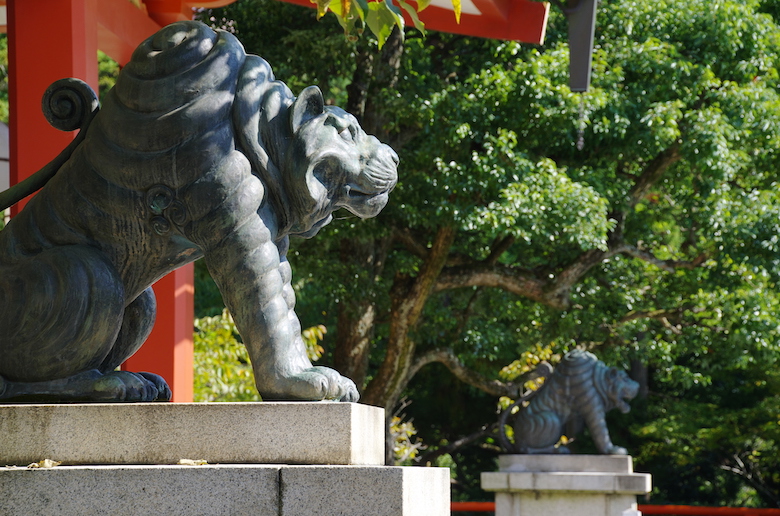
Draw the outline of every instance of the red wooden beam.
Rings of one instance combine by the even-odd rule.
[[[108,55],[122,66],[128,63],[133,52],[140,43],[160,29],[160,25],[150,18],[145,10],[137,7],[127,0],[100,0],[97,5],[98,41],[98,48]]]
[[[542,44],[544,40],[549,12],[549,3],[526,0],[513,0],[509,2],[504,2],[489,0],[474,0],[474,4],[482,14],[478,15],[463,13],[459,24],[455,19],[454,14],[451,10],[433,6],[428,7],[420,14],[420,18],[425,24],[427,29],[465,35],[496,39],[519,41],[527,43]]]
[[[150,18],[162,26],[179,21],[192,19],[192,8],[187,2],[180,0],[145,0],[144,2]]]
[[[211,8],[223,7],[236,1],[237,0],[143,0],[149,16],[151,18],[161,25],[165,25],[179,21],[192,19],[193,15],[193,9],[198,7]]]
[[[495,512],[495,502],[451,502],[451,512]]]

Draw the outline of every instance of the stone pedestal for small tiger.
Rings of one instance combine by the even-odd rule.
[[[496,516],[639,516],[635,496],[651,492],[650,474],[634,473],[632,459],[625,448],[613,444],[605,420],[606,412],[616,408],[625,413],[631,409],[628,403],[638,393],[638,384],[629,378],[625,372],[606,365],[591,353],[577,349],[567,352],[553,371],[549,365],[535,375],[546,379],[541,387],[518,398],[500,417],[499,442],[508,454],[499,457],[499,472],[481,473],[482,489],[496,493]],[[572,455],[560,439],[565,435],[570,441],[587,426],[597,450],[603,455]]]
[[[504,455],[499,457],[499,471],[482,473],[481,484],[483,489],[495,493],[496,507],[495,516],[639,516],[636,499],[637,495],[649,493],[651,489],[651,475],[643,473],[634,473],[631,456],[579,455]]]

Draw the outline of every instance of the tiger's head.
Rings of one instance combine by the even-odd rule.
[[[635,381],[631,379],[625,371],[614,368],[609,368],[604,376],[605,385],[603,391],[605,398],[605,402],[609,408],[617,408],[623,413],[628,413],[630,409],[629,401],[637,396],[639,388],[639,384]]]
[[[387,203],[388,195],[397,183],[398,156],[391,148],[363,131],[354,116],[339,108],[325,105],[319,88],[312,86],[304,90],[289,109],[289,121],[293,139],[285,159],[283,177],[285,190],[290,204],[291,227],[289,234],[309,238],[332,220],[332,213],[342,207],[361,218],[375,217]]]

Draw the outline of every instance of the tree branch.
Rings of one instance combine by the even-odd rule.
[[[450,267],[442,271],[435,286],[435,291],[474,286],[499,288],[556,309],[564,310],[570,306],[569,292],[587,271],[607,258],[617,254],[619,250],[604,251],[600,250],[590,250],[581,255],[564,269],[552,280],[540,278],[525,269],[483,262],[479,262],[466,266]]]
[[[485,263],[490,264],[495,264],[500,257],[505,251],[509,249],[516,239],[513,235],[508,235],[501,239],[496,241],[492,247],[489,255],[484,261]]]
[[[426,259],[429,252],[428,248],[413,236],[409,228],[393,228],[393,237],[397,240],[402,243],[405,248],[412,254],[422,259]]]
[[[658,258],[649,251],[642,250],[634,246],[623,244],[619,250],[620,253],[645,261],[654,265],[667,272],[672,272],[676,269],[681,268],[692,270],[700,265],[707,259],[708,255],[704,252],[691,261],[679,260],[662,260]]]
[[[682,332],[679,325],[673,325],[669,320],[670,317],[679,317],[685,309],[683,307],[671,310],[636,311],[629,312],[618,321],[618,324],[622,324],[639,319],[652,319],[660,321],[666,329],[679,336]]]
[[[637,179],[634,186],[628,194],[629,206],[633,208],[639,201],[645,197],[648,192],[653,186],[663,175],[669,167],[681,159],[679,151],[679,145],[675,144],[661,152],[649,162]]]
[[[417,358],[409,369],[407,376],[407,382],[424,366],[434,362],[439,362],[446,366],[456,378],[489,394],[497,397],[504,396],[514,398],[518,396],[522,389],[523,382],[519,383],[511,382],[502,382],[498,380],[489,379],[464,365],[450,348],[439,348],[428,352]]]
[[[617,229],[610,234],[608,250],[593,249],[584,252],[575,260],[566,266],[553,278],[541,278],[525,269],[501,265],[496,263],[499,257],[515,241],[510,235],[495,243],[488,258],[481,262],[448,267],[443,270],[435,284],[434,291],[473,286],[499,288],[559,310],[566,310],[571,304],[570,291],[590,269],[607,259],[618,254],[625,254],[653,264],[668,272],[681,268],[693,269],[701,264],[706,259],[706,255],[701,255],[692,261],[668,260],[660,260],[651,253],[623,243],[622,226],[626,215],[622,212],[617,212],[613,215],[618,222]],[[635,185],[628,194],[629,206],[633,206],[643,198],[670,166],[681,159],[678,146],[675,144],[660,153],[648,163],[643,172],[637,177]]]
[[[750,463],[745,463],[738,454],[734,454],[731,459],[735,465],[727,463],[721,465],[720,468],[735,474],[741,477],[750,485],[755,488],[759,495],[767,501],[780,508],[780,497],[767,485],[762,476],[760,471],[755,470],[754,465]]]
[[[435,284],[434,291],[439,291],[472,286],[500,288],[507,291],[550,306],[559,307],[558,302],[551,302],[544,293],[548,285],[546,281],[537,277],[525,269],[497,264],[490,264],[482,262],[476,262],[466,266],[450,267],[443,270]]]
[[[445,446],[440,447],[435,450],[426,453],[420,456],[419,462],[426,465],[432,463],[440,456],[451,453],[475,441],[493,433],[498,427],[498,422],[496,422],[491,424],[482,426],[479,430],[469,435],[460,438]]]
[[[570,304],[570,293],[572,288],[590,269],[617,253],[613,250],[605,251],[594,249],[585,252],[579,256],[576,260],[563,269],[553,280],[550,287],[547,290],[546,294],[560,306],[567,308]]]
[[[515,399],[523,394],[523,385],[527,382],[542,377],[547,377],[553,369],[544,361],[537,368],[521,375],[512,382],[503,382],[488,378],[467,367],[455,354],[451,348],[439,348],[427,352],[417,358],[408,370],[407,383],[424,366],[434,362],[439,362],[446,366],[452,373],[459,380],[496,397],[505,396]]]

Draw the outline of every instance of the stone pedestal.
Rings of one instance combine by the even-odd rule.
[[[482,473],[481,482],[483,490],[496,492],[496,516],[534,516],[542,514],[546,516],[639,516],[636,500],[637,495],[649,493],[651,489],[651,478],[649,474],[634,473],[631,456],[570,455],[504,455],[499,458],[499,471]]]
[[[61,405],[0,405],[0,477],[0,514],[113,515],[161,514],[170,515],[242,515],[265,516],[330,515],[449,516],[449,470],[445,468],[387,467],[382,465],[384,458],[384,410],[360,404],[324,403],[99,404]],[[52,468],[30,468],[26,465],[50,458],[63,464]]]

